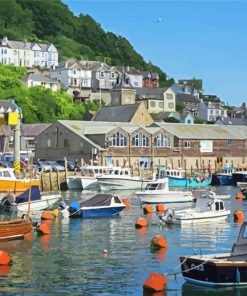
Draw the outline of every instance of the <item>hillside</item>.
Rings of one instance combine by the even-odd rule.
[[[60,60],[71,58],[94,60],[102,60],[109,64],[119,66],[132,66],[138,68],[160,73],[161,86],[168,86],[173,83],[173,79],[166,80],[166,75],[159,67],[146,62],[140,54],[136,52],[133,47],[126,38],[117,35],[111,32],[105,32],[100,25],[91,16],[82,14],[75,16],[66,5],[59,0],[2,0],[0,7],[0,38],[6,36],[11,40],[22,40],[25,38],[30,41],[50,42],[55,44],[59,51]]]

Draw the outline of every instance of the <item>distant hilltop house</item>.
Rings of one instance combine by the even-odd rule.
[[[246,119],[247,119],[247,110],[246,103],[241,103],[243,104],[239,107],[232,108],[234,109],[232,110],[228,110],[228,112],[227,112],[229,117],[231,118]]]
[[[141,85],[145,88],[159,88],[159,74],[157,73],[153,73],[149,71],[143,71],[142,76],[143,74],[143,85]]]
[[[200,104],[199,112],[201,120],[202,119],[208,121],[215,122],[217,119],[222,118],[220,119],[227,118],[227,110],[222,102],[211,102],[209,101],[208,103],[204,103]]]
[[[58,65],[58,52],[54,44],[50,43],[48,44],[44,44],[32,42],[28,42],[26,39],[22,41],[15,41],[9,40],[6,36],[0,40],[0,64],[6,64],[25,67],[29,68],[34,67],[49,68],[54,67]]]
[[[197,79],[193,78],[195,79],[179,79],[177,84],[180,89],[182,89],[183,93],[186,94],[192,95],[197,98],[199,99],[201,93],[203,92],[202,87],[203,83],[202,79]]]

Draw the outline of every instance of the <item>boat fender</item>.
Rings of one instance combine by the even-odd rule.
[[[240,272],[237,266],[236,275],[236,282],[239,283],[240,283]]]
[[[69,208],[72,210],[79,211],[80,209],[80,203],[78,201],[74,201],[70,204]]]

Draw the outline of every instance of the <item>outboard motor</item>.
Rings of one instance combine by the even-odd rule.
[[[164,222],[164,223],[168,222],[172,220],[175,214],[174,210],[170,208],[167,208],[164,213],[164,214],[159,216],[160,222],[160,223]]]
[[[5,195],[1,201],[1,208],[2,208],[7,212],[9,212],[12,204],[13,204],[15,199],[13,195],[11,194],[7,194],[6,197]]]

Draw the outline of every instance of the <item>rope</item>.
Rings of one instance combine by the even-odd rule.
[[[176,275],[181,274],[184,272],[186,272],[196,269],[200,266],[202,266],[209,262],[208,260],[206,261],[205,261],[200,264],[186,270],[173,273],[163,273],[164,276],[173,276],[173,274],[176,278]],[[180,264],[176,267],[173,269],[175,270],[179,267],[181,267],[185,262],[188,258],[190,256],[186,257],[185,258],[181,264]]]

